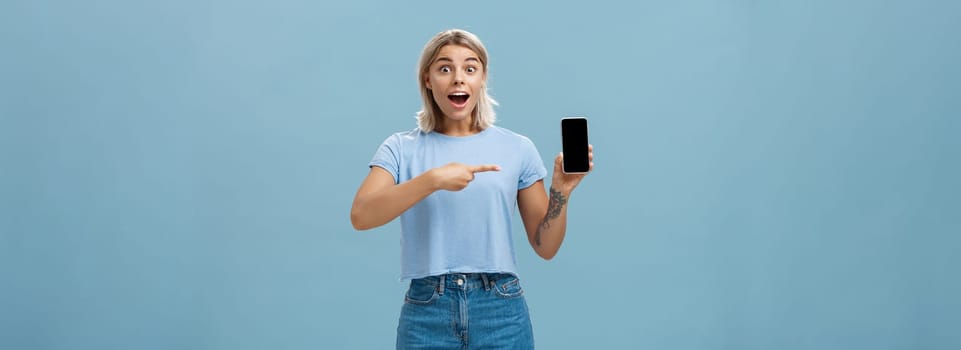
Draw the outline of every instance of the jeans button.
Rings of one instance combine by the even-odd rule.
[[[463,280],[461,279],[457,279],[456,283],[457,283],[458,286],[462,286],[463,284]]]

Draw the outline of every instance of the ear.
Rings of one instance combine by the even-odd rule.
[[[428,75],[425,74],[423,78],[425,83],[426,88],[428,89],[432,89],[431,83]]]

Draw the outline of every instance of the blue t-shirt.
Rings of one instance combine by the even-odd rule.
[[[435,132],[426,133],[418,129],[391,135],[380,146],[369,165],[381,167],[391,173],[398,184],[408,181],[431,169],[455,162],[471,165],[491,164],[500,166],[500,171],[480,172],[475,174],[475,179],[460,191],[439,190],[431,194],[401,214],[401,278],[405,280],[454,272],[466,273],[487,272],[517,273],[512,236],[512,222],[518,190],[526,188],[545,177],[547,171],[535,146],[528,138],[503,128],[492,126],[476,134],[463,137],[454,137]]]

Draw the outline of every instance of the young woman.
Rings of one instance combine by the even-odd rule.
[[[471,349],[475,348],[528,349],[533,347],[532,329],[528,310],[519,281],[511,236],[513,211],[518,206],[530,245],[538,255],[548,260],[555,256],[565,236],[567,206],[571,193],[586,174],[566,174],[561,170],[562,153],[555,158],[549,195],[545,190],[543,180],[547,173],[536,147],[528,138],[495,125],[494,101],[487,93],[488,56],[485,47],[474,34],[461,30],[448,30],[439,33],[428,42],[419,61],[418,77],[424,107],[417,115],[418,128],[389,136],[380,146],[369,165],[370,171],[358,190],[351,209],[351,222],[357,230],[373,229],[401,216],[401,278],[411,281],[401,312],[397,334],[397,349],[426,348]]]

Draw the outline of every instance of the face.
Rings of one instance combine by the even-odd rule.
[[[477,103],[477,99],[482,97],[484,84],[486,76],[483,65],[474,51],[465,47],[456,45],[448,45],[441,48],[436,58],[430,67],[424,79],[427,87],[432,93],[434,99],[445,116],[445,120],[462,121],[469,121]]]

